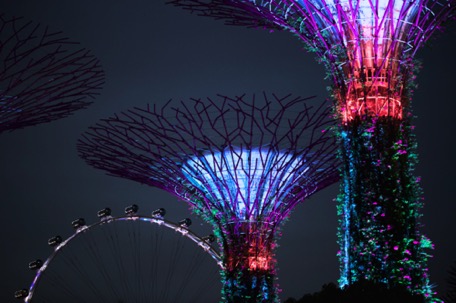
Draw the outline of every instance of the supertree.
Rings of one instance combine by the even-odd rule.
[[[79,155],[89,164],[106,171],[111,175],[127,178],[162,189],[187,202],[193,211],[212,225],[222,253],[222,302],[277,302],[277,289],[274,285],[276,263],[274,254],[280,226],[297,204],[319,190],[337,181],[339,177],[335,139],[327,129],[335,122],[329,118],[330,108],[324,105],[312,106],[306,98],[280,97],[264,94],[264,98],[242,96],[231,98],[219,95],[215,98],[193,99],[181,103],[179,108],[166,106],[160,108],[151,105],[144,109],[136,108],[102,121],[85,133],[78,144]]]
[[[335,102],[335,112],[339,119],[340,156],[343,162],[341,194],[338,199],[340,259],[341,269],[340,282],[342,286],[364,279],[391,285],[404,284],[414,293],[420,293],[428,297],[432,294],[426,265],[429,254],[424,251],[433,245],[420,231],[420,222],[422,202],[419,180],[413,173],[417,158],[410,103],[416,67],[414,56],[420,47],[442,23],[454,14],[455,0],[418,0],[414,1],[394,0],[371,1],[367,0],[171,0],[167,2],[192,10],[201,15],[224,19],[228,24],[288,30],[300,38],[310,51],[315,52],[328,71],[328,78],[332,80],[332,91]]]
[[[104,74],[97,59],[85,49],[71,50],[75,43],[62,36],[61,32],[53,32],[44,27],[34,23],[25,21],[21,18],[15,17],[10,18],[0,13],[0,132],[17,129],[66,117],[74,111],[88,106],[91,102],[86,100],[87,96],[94,98],[104,81]]]

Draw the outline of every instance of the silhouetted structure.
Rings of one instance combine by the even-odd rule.
[[[79,154],[92,166],[105,170],[111,175],[123,177],[163,189],[187,202],[195,213],[200,215],[213,226],[221,250],[224,269],[222,275],[223,285],[222,294],[224,302],[277,302],[277,293],[274,285],[275,273],[274,247],[280,225],[298,203],[319,190],[337,181],[338,175],[335,139],[327,131],[334,121],[329,119],[330,109],[323,105],[310,107],[310,101],[300,98],[269,96],[265,94],[264,98],[243,96],[232,98],[221,96],[208,100],[194,99],[181,103],[179,108],[149,106],[144,109],[136,108],[102,121],[90,129],[78,144]]]
[[[292,298],[287,299],[284,303],[351,303],[358,302],[381,303],[424,303],[425,299],[424,296],[408,292],[405,286],[396,286],[389,288],[383,283],[377,284],[370,281],[360,280],[342,289],[338,288],[335,284],[331,283],[323,285],[322,290],[312,294],[305,294],[302,298],[297,300]]]
[[[456,303],[456,261],[454,261],[448,272],[448,276],[447,281],[448,289],[446,293],[442,298],[445,303]]]
[[[0,14],[0,123],[0,132],[17,129],[66,117],[74,111],[85,107],[91,103],[85,99],[89,97],[94,97],[104,81],[104,74],[97,59],[84,49],[73,51],[71,49],[75,43],[62,36],[60,32],[51,32],[46,28],[16,17],[8,18]]]
[[[377,1],[355,0],[170,0],[167,2],[192,10],[198,14],[226,20],[227,24],[289,30],[305,42],[309,50],[316,53],[324,64],[333,83],[333,96],[340,121],[339,136],[341,145],[340,154],[343,161],[343,179],[338,208],[340,219],[339,233],[341,274],[340,285],[351,284],[363,278],[390,285],[406,285],[412,292],[432,296],[426,265],[429,255],[424,250],[432,247],[431,242],[421,234],[418,220],[421,216],[422,200],[419,179],[412,175],[417,160],[416,147],[411,120],[410,96],[413,88],[414,70],[413,57],[419,48],[454,11],[456,0],[435,1],[431,0],[406,1],[402,0],[385,0]]]

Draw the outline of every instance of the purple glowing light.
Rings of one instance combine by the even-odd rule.
[[[381,0],[377,1],[361,0],[183,0],[169,0],[168,2],[204,16],[225,20],[227,24],[264,28],[283,29],[291,32],[304,42],[308,48],[319,56],[329,72],[334,84],[334,94],[339,103],[338,110],[341,120],[346,123],[363,115],[382,117],[386,116],[402,119],[407,112],[408,100],[404,97],[407,93],[408,70],[413,66],[411,60],[420,47],[440,25],[445,20],[453,13],[456,6],[454,0],[435,1],[431,0],[405,1]]]
[[[374,66],[375,61],[393,57],[402,53],[411,52],[415,54],[418,49],[454,10],[454,0],[435,1],[431,0],[408,1],[402,0],[382,0],[376,1],[360,0],[213,0],[168,0],[168,3],[187,9],[199,15],[212,17],[223,20],[230,25],[240,25],[250,27],[262,27],[288,30],[295,34],[302,40],[319,49],[317,52],[324,56],[335,56],[331,53],[336,46],[349,49],[354,52],[346,55],[353,56],[369,66]],[[400,47],[400,50],[392,51],[395,47]],[[338,61],[343,64],[344,60]]]

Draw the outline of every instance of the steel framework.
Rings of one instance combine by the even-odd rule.
[[[432,296],[426,265],[429,255],[424,251],[433,245],[420,233],[420,222],[422,203],[419,179],[413,176],[414,167],[417,162],[416,146],[411,119],[410,99],[415,71],[414,56],[418,50],[442,24],[446,20],[454,16],[455,0],[419,0],[415,1],[391,0],[168,0],[173,4],[203,15],[225,20],[227,24],[288,30],[304,42],[310,51],[315,52],[325,66],[333,84],[332,88],[336,111],[340,120],[339,135],[343,179],[338,208],[340,219],[339,231],[341,275],[340,282],[342,286],[353,283],[363,278],[391,285],[404,284],[414,293],[420,293],[428,297]]]
[[[224,20],[227,24],[288,30],[304,41],[309,49],[315,52],[324,62],[333,81],[341,117],[345,121],[352,120],[355,116],[366,115],[402,117],[402,106],[408,105],[407,98],[403,101],[411,66],[411,60],[421,45],[428,40],[434,31],[439,29],[442,22],[448,19],[454,12],[455,0],[436,1],[430,0],[409,1],[397,0],[384,0],[378,1],[356,0],[168,0],[168,3],[182,7],[198,14]]]
[[[243,96],[232,98],[221,96],[208,100],[194,99],[181,103],[179,108],[149,106],[144,109],[136,108],[102,121],[85,133],[78,145],[80,155],[88,164],[106,171],[111,175],[127,178],[165,190],[187,202],[195,213],[201,216],[213,226],[221,251],[224,270],[222,274],[223,283],[222,296],[226,302],[277,302],[277,291],[274,285],[275,273],[274,247],[280,225],[298,203],[319,190],[337,181],[339,176],[335,140],[328,129],[335,122],[329,118],[330,108],[320,105],[310,105],[310,100],[288,96],[282,98],[264,93],[264,98]]]
[[[74,42],[70,41],[59,32],[51,32],[46,28],[34,23],[25,21],[21,18],[14,17],[10,18],[0,14],[0,112],[0,132],[22,128],[29,126],[52,121],[70,115],[73,111],[87,107],[92,102],[86,101],[87,97],[93,98],[101,87],[104,81],[104,75],[98,60],[85,49],[72,50]]]

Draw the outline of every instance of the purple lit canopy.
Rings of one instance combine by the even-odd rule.
[[[10,18],[0,15],[0,132],[17,129],[66,117],[76,110],[84,108],[90,104],[86,97],[94,97],[104,81],[104,74],[97,59],[85,49],[72,50],[74,43],[62,36],[60,32],[53,32],[42,26],[14,17]]]
[[[366,0],[247,0],[168,0],[167,2],[184,8],[203,16],[208,16],[223,20],[230,25],[241,25],[251,27],[261,27],[273,29],[288,29],[307,43],[316,48],[318,53],[323,56],[328,51],[341,46],[360,45],[367,40],[371,40],[378,53],[372,54],[358,54],[368,58],[394,56],[392,46],[400,46],[404,51],[414,55],[416,51],[449,16],[454,12],[455,0],[421,0],[417,1],[391,0],[370,1]],[[399,54],[402,50],[393,50]]]
[[[338,101],[338,112],[345,123],[355,117],[363,114],[403,118],[403,108],[407,107],[409,102],[407,96],[413,75],[413,57],[422,44],[427,41],[434,31],[438,30],[444,21],[451,17],[456,6],[455,0],[421,0],[417,1],[391,0],[370,1],[365,0],[191,0],[171,0],[167,2],[182,7],[198,14],[225,20],[227,24],[263,28],[288,30],[304,42],[308,50],[315,52],[325,65],[334,85],[334,96]]]
[[[339,118],[340,155],[343,160],[341,193],[338,198],[338,213],[340,217],[339,236],[341,272],[340,282],[342,286],[353,283],[363,278],[391,285],[404,285],[413,292],[422,294],[429,298],[435,295],[430,285],[427,267],[428,254],[424,251],[432,246],[428,239],[421,234],[420,223],[422,203],[421,190],[413,171],[417,161],[410,103],[416,71],[414,56],[418,50],[445,21],[453,16],[456,0],[420,0],[414,1],[394,0],[171,0],[167,2],[203,15],[225,20],[228,24],[288,30],[304,42],[308,50],[317,54],[319,61],[325,65],[328,76],[332,81],[331,93],[335,103],[335,112]]]

